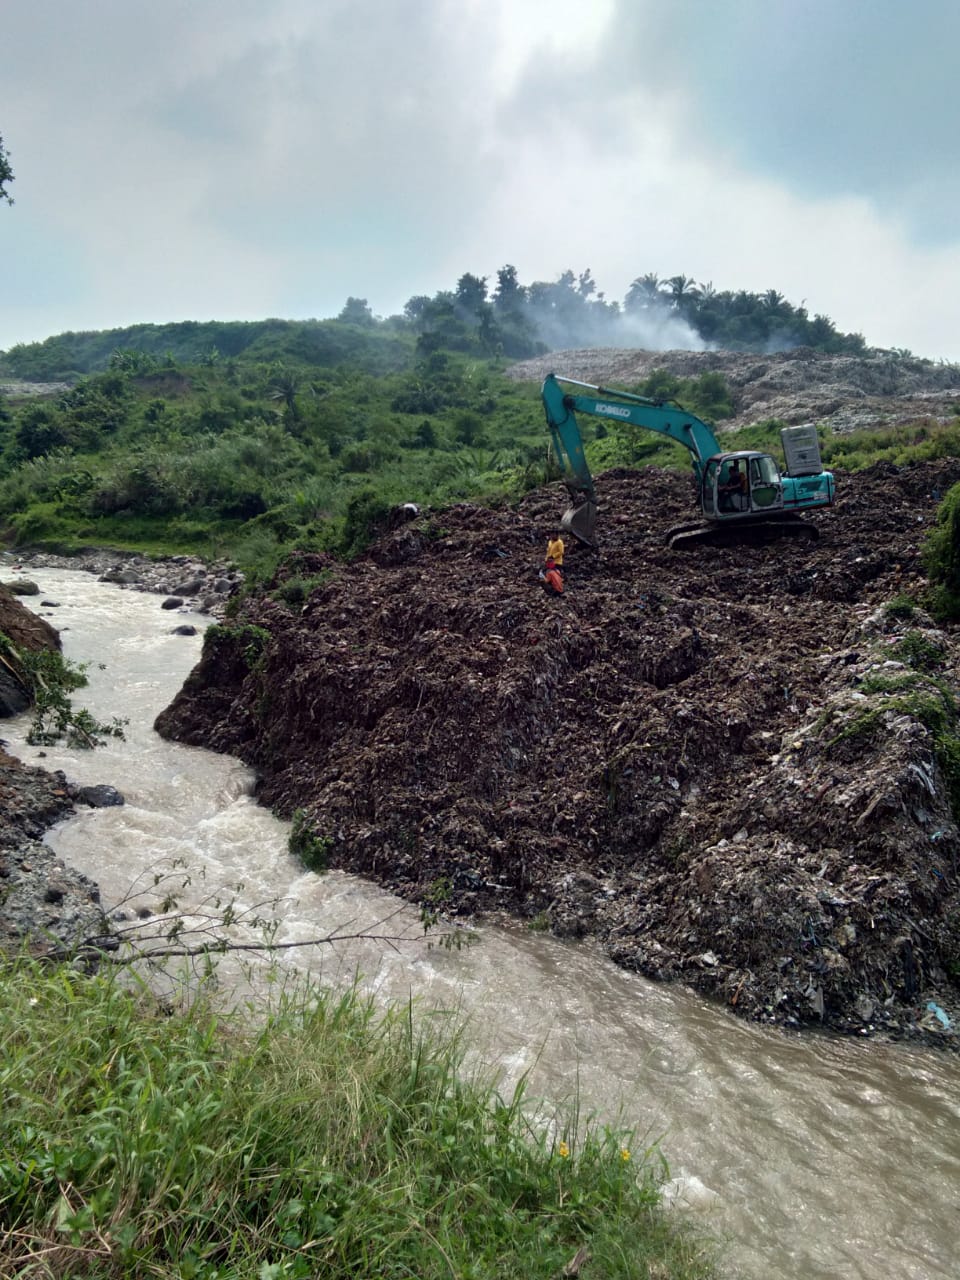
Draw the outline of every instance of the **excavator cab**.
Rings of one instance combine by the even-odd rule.
[[[758,517],[784,508],[783,484],[776,462],[770,455],[749,451],[715,455],[708,459],[704,467],[701,491],[701,503],[703,514],[709,519],[724,522],[744,517]]]

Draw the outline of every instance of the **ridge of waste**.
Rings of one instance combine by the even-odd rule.
[[[402,511],[366,554],[347,565],[320,554],[295,557],[263,591],[245,596],[234,619],[209,631],[201,661],[156,726],[168,738],[235,754],[259,771],[259,800],[287,818],[299,810],[331,863],[462,920],[509,914],[565,937],[594,939],[615,962],[655,979],[681,981],[748,1018],[792,1027],[811,1024],[860,1035],[881,1033],[955,1046],[960,1006],[960,903],[951,757],[960,646],[919,608],[890,607],[923,591],[922,544],[943,493],[960,479],[960,460],[902,467],[886,464],[838,477],[838,503],[812,516],[820,541],[669,551],[663,534],[691,511],[690,478],[653,468],[609,471],[597,478],[600,548],[566,547],[564,596],[546,597],[536,577],[567,496],[561,484],[535,491],[513,506]],[[299,611],[282,602],[283,583],[294,576],[317,582]]]

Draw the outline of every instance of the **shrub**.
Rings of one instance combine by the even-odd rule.
[[[900,620],[908,620],[914,616],[917,606],[913,598],[907,595],[899,595],[884,605],[884,612],[892,618]]]
[[[319,836],[313,827],[305,810],[297,809],[292,816],[292,827],[288,840],[288,848],[291,854],[299,859],[307,869],[321,874],[329,869],[329,854],[333,841],[328,837]]]
[[[935,526],[928,533],[923,552],[924,566],[934,588],[929,603],[936,616],[942,620],[960,619],[960,483],[949,490],[939,507]]]
[[[353,496],[348,502],[343,527],[340,550],[347,557],[359,554],[386,530],[391,503],[371,488],[366,488]]]

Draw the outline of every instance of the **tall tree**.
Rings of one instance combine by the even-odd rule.
[[[366,299],[357,298],[350,296],[347,300],[337,319],[343,322],[354,324],[363,327],[371,328],[376,325],[376,321]]]
[[[659,276],[655,273],[647,273],[632,282],[624,299],[624,311],[629,312],[644,310],[657,305],[662,301]]]
[[[668,287],[675,308],[682,311],[686,309],[689,303],[696,300],[699,296],[699,290],[694,279],[681,274],[670,278],[665,282]]]
[[[430,298],[426,295],[415,295],[408,300],[404,306],[403,313],[406,319],[413,323],[417,324],[421,322],[424,315],[430,304]]]
[[[0,201],[5,200],[10,204],[14,202],[7,190],[7,185],[15,179],[10,163],[9,156],[4,147],[2,136],[0,136]]]
[[[472,315],[479,315],[487,299],[487,277],[478,277],[470,273],[465,273],[458,281],[456,287],[456,298],[458,305]]]
[[[497,286],[494,292],[494,304],[498,313],[503,313],[517,315],[522,312],[523,307],[526,297],[526,289],[519,284],[517,270],[513,265],[508,264],[497,270]]]

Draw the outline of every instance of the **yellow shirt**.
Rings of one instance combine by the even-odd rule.
[[[552,558],[558,566],[563,564],[564,543],[562,538],[558,538],[548,541],[546,553],[546,558]]]

